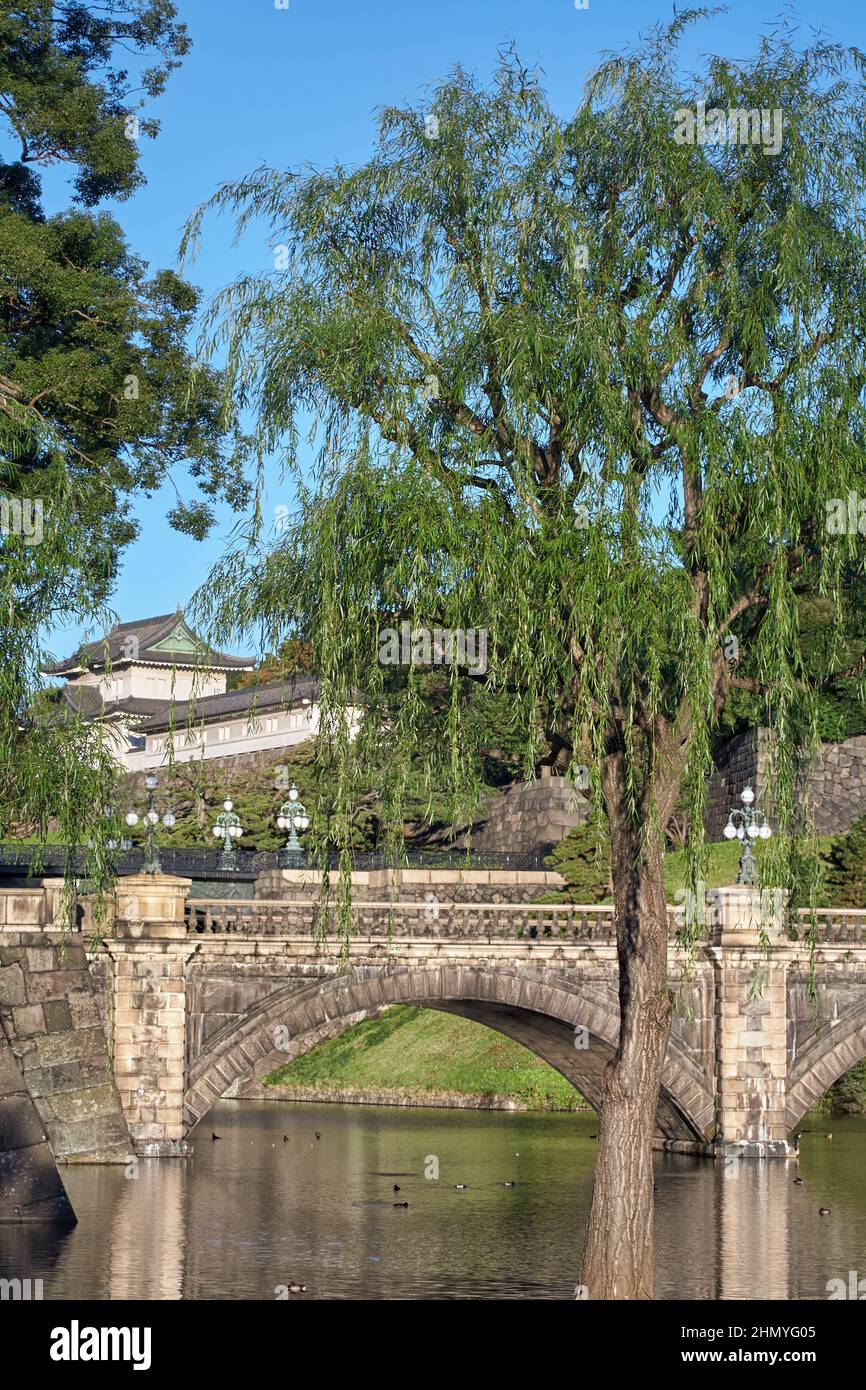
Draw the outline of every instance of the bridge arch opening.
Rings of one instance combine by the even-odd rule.
[[[866,1003],[857,1003],[831,1023],[825,1023],[801,1050],[790,1069],[786,1099],[786,1120],[790,1130],[794,1130],[808,1110],[814,1107],[823,1094],[857,1064],[866,1058]]]
[[[596,1110],[600,1109],[603,1070],[616,1048],[618,1017],[615,1002],[599,990],[570,988],[555,971],[541,970],[533,981],[493,969],[449,965],[436,968],[404,968],[362,979],[322,978],[299,991],[296,984],[276,992],[212,1038],[192,1068],[184,1100],[185,1132],[189,1133],[236,1081],[273,1070],[391,1004],[406,1004],[439,1010],[474,1020],[524,1045],[569,1080]],[[666,1059],[656,1123],[658,1137],[668,1141],[706,1142],[712,1134],[714,1098],[706,1080],[672,1035]],[[575,1047],[576,1029],[586,1029],[588,1047]]]

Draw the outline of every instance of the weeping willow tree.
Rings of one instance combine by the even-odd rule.
[[[402,787],[410,751],[447,776],[456,813],[473,796],[473,747],[461,693],[472,679],[508,691],[528,776],[542,763],[588,767],[589,793],[609,832],[620,979],[620,1044],[606,1071],[594,1195],[581,1277],[593,1298],[651,1297],[653,1285],[652,1134],[673,1003],[667,979],[668,920],[662,880],[663,832],[678,801],[690,809],[692,876],[697,883],[711,737],[731,692],[748,687],[770,732],[775,809],[784,829],[793,822],[800,765],[814,742],[817,683],[862,672],[863,658],[841,665],[842,640],[829,642],[818,678],[804,669],[797,617],[801,592],[830,597],[837,631],[844,629],[843,569],[863,570],[863,534],[828,524],[835,502],[866,492],[863,403],[866,257],[863,244],[864,114],[861,55],[820,41],[799,51],[786,29],[765,40],[749,63],[711,58],[697,74],[682,73],[677,40],[694,13],[656,31],[632,53],[602,60],[570,120],[553,112],[537,78],[507,53],[489,87],[457,70],[420,108],[383,111],[377,151],[361,168],[282,172],[265,167],[221,190],[189,220],[183,251],[192,255],[206,214],[221,210],[271,232],[276,268],[231,285],[214,303],[202,337],[206,351],[226,352],[233,402],[256,414],[261,452],[279,450],[299,474],[305,432],[315,441],[316,469],[299,477],[297,515],[275,536],[260,505],[246,533],[224,558],[201,599],[220,640],[258,628],[269,651],[297,629],[312,637],[340,790],[330,813],[347,818],[371,746],[389,747],[388,817],[399,835]],[[442,629],[451,693],[445,741],[430,747],[416,670],[435,653],[435,629]],[[381,696],[395,648],[389,630],[410,635],[399,710],[385,718]],[[364,729],[352,743],[340,714],[359,690],[367,707]],[[486,635],[486,659],[472,664],[452,632]],[[774,874],[789,873],[792,836],[780,834]]]

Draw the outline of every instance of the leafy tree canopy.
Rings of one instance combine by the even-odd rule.
[[[18,148],[18,163],[44,167],[61,161],[73,169],[76,200],[90,207],[107,197],[126,198],[142,183],[137,138],[156,138],[160,124],[150,116],[138,118],[138,128],[128,124],[145,100],[159,97],[171,72],[191,47],[185,26],[177,21],[175,5],[169,0],[109,0],[96,6],[71,0],[21,0],[4,6],[0,21],[0,111]],[[124,64],[130,56],[140,60],[136,89]]]
[[[185,344],[198,306],[198,292],[171,270],[152,273],[131,251],[115,218],[90,209],[100,196],[125,197],[141,180],[136,142],[125,134],[123,115],[130,93],[127,74],[115,55],[154,53],[156,63],[140,77],[145,93],[156,97],[188,44],[168,0],[87,6],[27,0],[0,16],[0,129],[11,157],[0,161],[0,513],[0,836],[22,821],[44,831],[53,818],[71,843],[84,834],[89,816],[98,815],[111,799],[114,767],[95,730],[70,719],[32,719],[45,627],[74,622],[100,632],[108,625],[107,607],[123,549],[137,534],[131,508],[134,496],[154,491],[182,469],[200,490],[192,499],[179,496],[168,520],[195,540],[207,531],[216,497],[240,507],[248,496],[242,468],[248,444],[239,430],[224,430],[218,373],[196,368]],[[38,169],[59,161],[69,166],[82,207],[48,216],[43,207]]]
[[[259,625],[275,651],[297,621],[313,638],[342,773],[338,809],[348,827],[357,772],[374,742],[425,747],[423,707],[412,667],[398,719],[371,718],[353,744],[338,713],[358,688],[376,713],[385,679],[379,633],[400,623],[486,633],[488,685],[516,692],[513,714],[528,768],[556,748],[588,765],[591,799],[608,823],[622,1000],[620,1048],[606,1071],[596,1181],[582,1277],[595,1298],[652,1296],[652,1129],[670,1020],[662,853],[665,827],[681,795],[691,816],[692,888],[697,880],[713,737],[733,690],[749,690],[771,735],[772,783],[783,822],[793,818],[798,761],[818,741],[817,688],[863,675],[864,650],[848,661],[845,575],[863,575],[862,534],[828,524],[827,504],[866,496],[865,426],[864,55],[819,38],[802,45],[790,24],[767,35],[749,61],[711,55],[694,74],[682,71],[677,40],[701,12],[685,12],[632,51],[604,58],[570,117],[553,111],[537,76],[506,54],[490,87],[457,70],[419,107],[383,111],[377,150],[360,168],[262,170],[220,190],[190,221],[184,248],[192,249],[209,210],[264,221],[287,252],[285,269],[234,284],[214,303],[205,341],[227,347],[232,398],[257,410],[261,446],[294,449],[306,415],[317,419],[318,473],[276,550],[259,535],[227,557],[204,597],[221,635]],[[468,672],[452,654],[448,766],[458,802],[478,773],[458,691]],[[833,610],[817,673],[803,647],[799,603],[805,593],[829,597]],[[765,871],[791,879],[791,838],[771,840]],[[390,817],[397,834],[408,756],[393,756]],[[754,671],[739,675],[725,648],[731,634]]]
[[[861,909],[866,907],[866,815],[855,821],[846,833],[834,838],[829,854],[826,875],[827,898],[830,904]]]
[[[249,765],[243,757],[171,763],[162,778],[164,792],[176,817],[175,827],[163,837],[168,845],[208,847],[213,819],[227,795],[231,798],[244,826],[243,848],[260,850],[280,849],[286,838],[276,828],[276,812],[294,781],[313,819],[312,836],[321,835],[331,851],[340,845],[333,836],[340,785],[339,763],[332,748],[312,740],[271,753]],[[450,806],[447,794],[448,722],[450,708],[446,676],[426,672],[421,681],[427,741],[439,754],[431,759],[426,749],[413,757],[404,782],[402,834],[415,845],[450,846]],[[508,712],[504,700],[481,687],[472,685],[460,692],[466,721],[477,729],[482,791],[491,795],[514,779],[519,765],[519,753],[508,736]],[[393,769],[390,747],[371,749],[366,768],[366,784],[355,797],[349,835],[352,850],[381,850],[388,847],[388,825]],[[389,718],[397,717],[402,696],[400,690],[385,694]],[[261,674],[268,675],[268,658]],[[302,643],[297,658],[303,660]]]
[[[816,687],[862,673],[862,636],[850,664],[846,575],[863,576],[860,535],[828,535],[824,500],[864,490],[861,338],[863,247],[855,208],[861,190],[859,55],[822,41],[802,50],[784,28],[766,40],[751,64],[712,58],[704,71],[685,79],[676,67],[676,40],[687,15],[633,54],[604,61],[573,118],[553,113],[536,76],[506,55],[490,90],[458,70],[421,109],[385,110],[378,153],[361,168],[282,172],[265,168],[222,190],[191,220],[184,246],[190,252],[209,209],[266,219],[291,255],[288,269],[232,286],[212,305],[208,346],[228,346],[231,390],[258,409],[261,443],[296,446],[301,413],[318,416],[319,486],[303,492],[296,523],[276,550],[257,543],[226,558],[204,602],[226,631],[265,624],[275,649],[299,620],[316,645],[316,660],[335,710],[354,684],[372,696],[386,684],[377,649],[383,623],[485,629],[489,645],[488,685],[512,689],[528,770],[553,747],[587,758],[594,797],[638,825],[660,824],[681,781],[700,805],[711,754],[711,735],[735,690],[755,696],[755,718],[774,729],[778,797],[793,789],[793,749],[815,737]],[[784,112],[784,141],[776,154],[757,143],[681,144],[674,139],[678,110],[706,106]],[[809,666],[799,611],[804,593],[830,599],[819,658]],[[455,702],[453,776],[471,775],[471,748]],[[418,742],[418,681],[411,669],[399,729]],[[730,633],[755,674],[740,675],[724,649]],[[605,769],[617,763],[617,786],[604,791]],[[454,691],[466,673],[451,665]]]

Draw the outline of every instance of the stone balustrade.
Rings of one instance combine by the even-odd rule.
[[[817,910],[814,915],[814,928],[817,939],[825,944],[866,944],[866,909],[831,908]],[[808,910],[801,910],[796,914],[798,921],[797,929],[800,939],[806,938],[812,929],[812,913]]]
[[[352,932],[366,937],[436,939],[465,938],[511,941],[545,939],[609,943],[615,940],[613,909],[608,905],[538,904],[488,904],[441,902],[373,902],[354,903],[351,912]],[[329,934],[339,927],[338,912],[333,905],[324,910],[319,902],[194,899],[187,901],[186,918],[188,934],[238,934],[248,936],[315,936],[325,925]]]
[[[615,941],[613,906],[603,905],[367,901],[353,904],[351,916],[352,931],[366,937],[434,939],[467,938],[508,941],[542,939],[611,943]],[[332,905],[326,910],[323,924],[321,903],[315,901],[188,899],[186,906],[186,929],[188,934],[263,936],[314,936],[326,927],[329,933],[338,925],[337,909]],[[797,939],[803,940],[814,929],[817,939],[825,944],[866,944],[866,909],[832,908],[815,911],[801,910],[795,914]],[[669,933],[674,938],[682,925],[682,907],[669,908]]]

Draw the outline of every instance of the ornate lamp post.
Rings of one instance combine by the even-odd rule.
[[[735,808],[730,811],[728,821],[723,830],[726,839],[739,838],[742,843],[742,848],[737,879],[737,884],[754,885],[756,868],[753,849],[754,842],[758,839],[767,839],[771,837],[772,830],[763,813],[754,809],[753,805],[755,797],[752,787],[746,786],[741,793],[742,808]]]
[[[126,851],[132,848],[132,841],[124,835],[119,839],[113,835],[105,841],[105,846],[109,851],[113,851],[117,850]],[[110,822],[114,822],[116,813],[113,807],[109,805],[103,808],[103,816],[106,821]],[[86,843],[88,849],[94,848],[94,840],[90,837]]]
[[[288,799],[281,807],[277,817],[277,825],[280,830],[287,830],[291,832],[284,848],[284,853],[303,853],[303,848],[298,838],[298,832],[303,833],[308,827],[310,822],[304,805],[300,802],[297,786],[293,783],[288,794]]]
[[[223,840],[223,851],[218,862],[219,870],[234,870],[237,866],[237,857],[233,842],[241,837],[243,832],[239,817],[233,811],[233,802],[227,798],[224,803],[224,809],[217,817],[217,821],[213,828],[213,835],[217,838]]]
[[[161,814],[157,809],[155,795],[159,780],[154,773],[148,773],[145,779],[147,794],[147,809],[141,818],[135,810],[129,811],[125,817],[126,825],[133,827],[143,820],[145,843],[145,859],[142,867],[144,872],[155,875],[162,872],[157,850],[156,837],[156,827],[161,824],[170,829],[175,823],[176,819],[170,808]]]
[[[133,842],[127,837],[123,837],[119,840],[114,838],[107,839],[106,844],[107,848],[112,851],[116,850],[127,851],[132,848]]]

